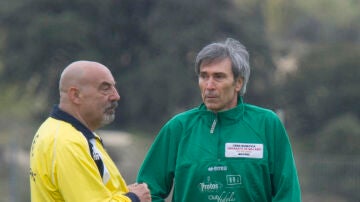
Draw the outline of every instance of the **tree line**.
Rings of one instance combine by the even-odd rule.
[[[14,101],[25,105],[32,117],[44,118],[52,105],[58,102],[58,78],[62,69],[72,61],[82,59],[99,61],[111,69],[117,81],[121,98],[117,121],[113,126],[117,128],[135,127],[146,128],[157,130],[170,116],[178,112],[198,105],[201,101],[194,69],[194,62],[196,54],[203,46],[211,42],[231,37],[240,40],[247,48],[250,54],[252,72],[245,101],[275,110],[281,109],[286,112],[286,125],[297,135],[317,134],[325,128],[330,121],[349,114],[358,123],[360,111],[357,101],[359,97],[358,87],[359,65],[359,34],[358,16],[355,12],[360,5],[348,0],[341,3],[335,1],[326,7],[331,11],[341,7],[350,11],[345,14],[335,16],[341,20],[330,20],[321,13],[321,3],[305,3],[301,1],[276,1],[222,0],[210,2],[206,0],[191,1],[161,0],[154,1],[108,0],[98,1],[94,0],[30,1],[15,0],[1,5],[0,15],[1,85],[4,90],[4,100]],[[287,73],[279,80],[279,58],[295,57],[297,69]]]

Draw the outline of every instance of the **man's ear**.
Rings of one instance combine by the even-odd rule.
[[[243,78],[239,77],[235,82],[235,88],[238,93],[242,88],[243,84]]]
[[[72,102],[76,104],[80,104],[81,100],[80,97],[80,93],[79,89],[78,89],[75,87],[70,87],[67,93],[68,93],[68,96],[71,101]]]

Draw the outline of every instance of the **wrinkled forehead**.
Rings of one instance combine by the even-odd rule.
[[[224,60],[229,59],[230,61],[230,58],[224,55],[221,56],[213,57],[204,58],[201,62],[200,65],[200,70],[201,68],[201,67],[210,65],[214,63],[219,63],[223,61]]]
[[[212,72],[221,72],[229,74],[233,74],[232,69],[232,64],[230,59],[228,58],[216,58],[218,59],[208,60],[204,61],[200,66],[199,73],[204,72],[206,68],[206,72],[207,70],[208,72],[210,67]]]
[[[110,70],[105,67],[92,67],[88,66],[90,67],[86,67],[82,70],[84,70],[81,80],[81,83],[84,85],[88,85],[92,86],[97,87],[104,84],[115,85],[115,81],[113,76],[110,71]]]

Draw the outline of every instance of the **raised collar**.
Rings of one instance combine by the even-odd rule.
[[[71,124],[71,125],[83,134],[87,140],[90,140],[94,138],[97,138],[91,130],[89,129],[78,120],[76,118],[62,110],[57,106],[59,105],[55,105],[52,110],[50,114],[50,118],[51,117],[58,120],[64,121]]]
[[[216,119],[224,124],[229,124],[234,123],[239,121],[239,119],[242,119],[244,114],[244,106],[243,99],[240,95],[238,98],[238,102],[237,106],[228,110],[223,111],[215,113],[207,109],[204,103],[200,105],[199,110],[203,113],[210,115],[205,117],[210,118],[209,122],[211,122],[215,119]]]

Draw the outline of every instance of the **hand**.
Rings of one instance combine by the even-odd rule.
[[[151,202],[151,196],[150,191],[146,183],[142,183],[140,184],[136,183],[134,184],[128,185],[129,191],[135,193],[139,198],[141,202]]]

